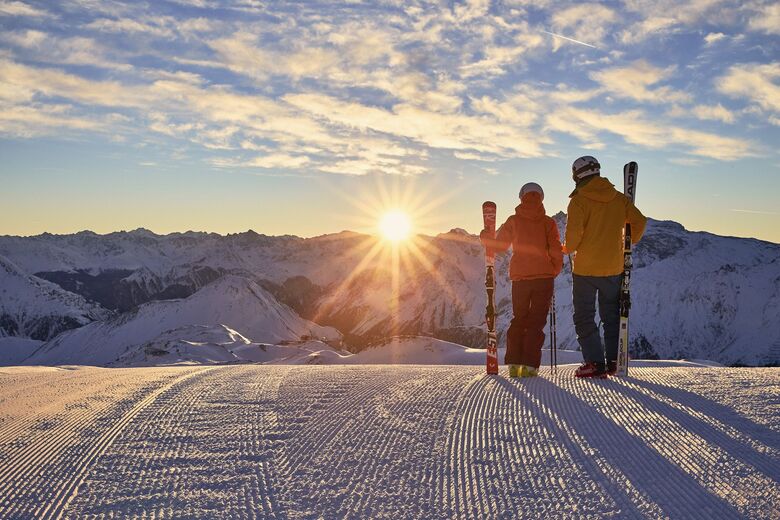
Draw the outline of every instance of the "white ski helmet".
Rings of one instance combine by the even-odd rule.
[[[522,198],[527,193],[532,192],[536,192],[540,194],[542,201],[544,198],[544,193],[542,188],[538,183],[530,182],[523,185],[519,193],[519,197]]]
[[[575,182],[592,175],[600,175],[600,164],[593,156],[582,156],[574,161],[572,168],[572,175]]]

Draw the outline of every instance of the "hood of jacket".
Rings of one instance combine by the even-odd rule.
[[[581,184],[571,193],[570,197],[579,194],[589,199],[599,202],[609,202],[615,198],[618,193],[613,184],[606,177],[591,177]]]
[[[546,214],[544,206],[537,192],[531,192],[533,193],[528,193],[521,199],[521,203],[515,208],[515,214],[520,218],[530,220],[538,220],[543,218]]]

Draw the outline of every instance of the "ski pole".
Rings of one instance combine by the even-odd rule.
[[[551,308],[552,316],[551,322],[552,328],[552,332],[551,336],[552,344],[551,354],[552,360],[552,372],[557,374],[557,320],[555,298],[555,294],[553,290],[552,303],[552,310]]]

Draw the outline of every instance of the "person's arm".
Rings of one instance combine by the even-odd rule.
[[[487,237],[484,230],[480,233],[480,240],[483,245],[493,250],[494,252],[499,253],[507,250],[511,245],[514,232],[514,221],[511,215],[504,224],[497,231],[495,239]]]
[[[554,270],[554,276],[558,275],[562,269],[563,265],[563,252],[557,225],[553,219],[549,219],[548,224],[547,242],[548,246],[548,251]]]
[[[581,207],[572,199],[569,204],[567,210],[567,222],[565,238],[565,243],[563,247],[565,253],[571,255],[576,251],[582,239],[584,232],[584,214]]]
[[[627,207],[627,221],[631,226],[631,238],[632,244],[637,244],[642,237],[646,229],[647,219],[636,207],[630,200]]]

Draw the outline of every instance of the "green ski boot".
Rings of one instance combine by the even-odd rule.
[[[522,365],[521,366],[521,370],[520,377],[534,377],[538,376],[538,368]]]

